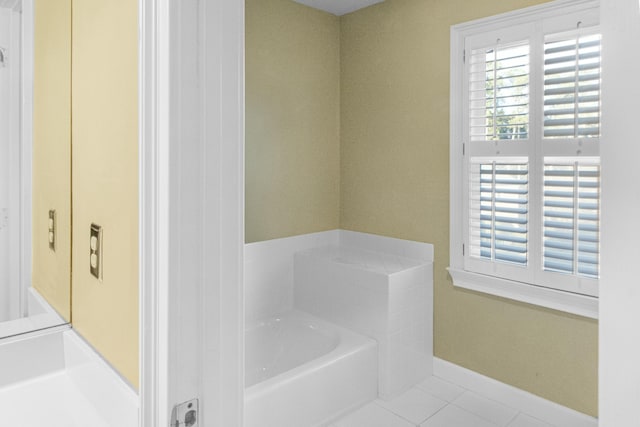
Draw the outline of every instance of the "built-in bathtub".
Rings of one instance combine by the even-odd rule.
[[[245,427],[306,427],[326,425],[358,406],[378,398],[390,400],[423,380],[432,371],[432,317],[433,245],[343,230],[342,229],[245,244],[245,297],[246,349]]]
[[[377,397],[377,345],[375,341],[302,312],[294,310],[282,315],[253,323],[246,328],[245,393],[245,427],[312,427],[325,425],[349,411]]]

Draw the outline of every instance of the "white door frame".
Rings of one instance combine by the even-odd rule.
[[[640,72],[640,6],[637,0],[603,0],[601,8],[603,41],[602,60],[602,135],[601,154],[602,180],[600,313],[599,326],[599,421],[601,427],[640,427],[638,408],[640,397],[640,292],[635,266],[640,258],[640,224],[637,220],[640,207],[637,184],[640,180],[640,171],[637,166],[640,150],[637,140],[637,125],[639,110],[636,100],[640,97],[640,82],[637,77]]]
[[[27,314],[26,293],[30,276],[30,238],[31,162],[30,158],[31,152],[30,132],[25,132],[26,125],[32,125],[28,121],[30,115],[24,117],[25,104],[21,101],[30,93],[28,56],[31,38],[25,35],[25,25],[22,25],[22,0],[0,1],[0,7],[7,9],[9,16],[9,39],[4,51],[10,81],[9,96],[10,108],[6,123],[9,134],[8,195],[8,211],[0,213],[2,222],[7,222],[9,235],[8,283],[9,319],[21,318]],[[22,43],[24,43],[27,54],[23,61]],[[27,8],[30,0],[25,0]]]
[[[168,115],[162,108],[167,108],[168,86],[166,67],[162,61],[166,61],[162,53],[167,50],[168,26],[166,12],[161,9],[168,6],[168,1],[140,0],[139,5],[140,36],[139,45],[139,231],[140,340],[139,344],[140,362],[140,427],[169,426],[169,421],[165,415],[168,410],[168,339],[167,280],[166,267],[168,262],[166,254],[167,243],[163,231],[168,229],[166,210],[167,203],[167,173],[166,158],[168,132],[166,119]]]
[[[172,406],[190,398],[200,398],[200,423],[209,427],[242,426],[243,386],[243,329],[244,167],[244,4],[235,0],[140,0],[140,7],[140,247],[140,363],[141,427],[168,426]]]
[[[20,196],[23,185],[23,174],[20,166],[22,149],[21,132],[21,71],[22,67],[21,54],[21,17],[16,6],[11,15],[10,23],[11,40],[10,51],[18,67],[10,67],[12,85],[10,95],[12,104],[17,108],[11,108],[9,122],[10,140],[15,142],[10,145],[10,159],[9,172],[11,179],[9,186],[9,205],[10,209],[8,213],[9,219],[10,244],[12,248],[21,248],[23,243],[21,234],[22,212],[20,201]],[[21,288],[20,250],[9,250],[9,277],[11,289],[11,302],[10,314],[12,319],[23,317],[23,304]]]
[[[19,261],[20,313],[21,317],[28,315],[28,291],[31,286],[32,264],[32,172],[33,134],[33,90],[34,60],[33,56],[34,48],[34,17],[33,0],[20,0],[20,5],[22,18],[21,22],[22,40],[21,101],[20,174],[21,180],[20,185],[21,189],[19,197],[20,213],[20,240]]]

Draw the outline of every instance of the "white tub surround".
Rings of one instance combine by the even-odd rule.
[[[374,341],[304,313],[294,311],[255,323],[247,328],[245,369],[246,377],[244,427],[281,426],[314,427],[324,425],[376,397],[377,393],[377,345]]]
[[[294,261],[295,307],[354,331],[376,339],[379,346],[379,396],[384,399],[391,399],[423,380],[432,373],[433,289],[433,245],[340,230],[338,245],[320,247],[297,253]]]
[[[11,366],[12,369],[0,369],[0,412],[6,425],[26,427],[82,427],[86,426],[99,427],[138,427],[138,396],[72,329],[62,332],[53,332],[40,335],[3,340],[0,346],[0,366]]]
[[[245,319],[248,324],[293,310],[293,293],[294,285],[293,262],[295,253],[316,247],[338,244],[341,231],[336,229],[331,231],[322,232],[246,244],[244,254]]]

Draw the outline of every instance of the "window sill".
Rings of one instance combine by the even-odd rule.
[[[598,319],[598,298],[536,286],[515,281],[483,275],[449,267],[448,270],[453,280],[454,286],[539,306],[594,319]]]

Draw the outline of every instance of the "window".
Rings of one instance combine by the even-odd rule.
[[[599,161],[600,126],[600,68],[601,38],[598,26],[598,3],[591,1],[549,4],[453,27],[452,31],[451,148],[451,274],[456,285],[597,318],[599,266],[600,170]]]

